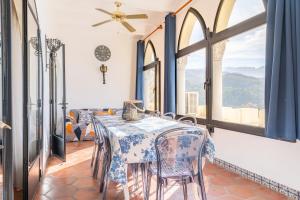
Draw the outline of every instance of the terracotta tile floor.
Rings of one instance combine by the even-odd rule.
[[[101,197],[98,191],[99,186],[98,182],[91,177],[90,160],[93,142],[81,142],[80,144],[76,143],[69,143],[67,146],[67,163],[61,163],[57,158],[50,158],[46,174],[41,184],[36,196],[35,200],[95,200]],[[204,170],[205,176],[205,181],[208,200],[275,200],[288,199],[280,194],[279,194],[230,172],[226,171],[219,167],[212,164],[207,163]],[[174,185],[172,187],[167,187],[165,190],[165,199],[169,199],[176,200],[183,199],[181,187]],[[122,187],[112,183],[109,185],[108,196],[108,200],[122,200],[123,198]],[[133,197],[132,199],[137,200],[143,199],[142,189],[138,189],[137,191],[131,192]],[[151,199],[155,199],[155,179],[153,177],[151,191]],[[191,191],[189,188],[189,199],[194,199]],[[131,191],[133,191],[132,178],[129,185]],[[140,188],[142,183],[139,182]]]

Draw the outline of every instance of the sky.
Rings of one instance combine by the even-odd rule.
[[[257,68],[265,65],[265,52],[266,30],[266,25],[263,25],[254,29],[231,38],[227,40],[225,53],[223,59],[223,69],[230,67],[253,67]],[[262,0],[236,0],[229,22],[229,27],[243,21],[260,13],[264,11],[264,6]],[[195,53],[188,55],[188,65],[185,67],[188,69],[197,69],[205,67],[205,56],[203,53],[195,52]],[[201,24],[196,22],[190,39],[190,45],[200,40],[197,38],[203,38],[203,34]]]

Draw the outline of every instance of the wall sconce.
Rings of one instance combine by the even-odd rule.
[[[32,37],[29,41],[29,42],[35,51],[35,55],[38,56],[42,53],[41,50],[39,41],[37,37]]]
[[[58,50],[63,46],[63,43],[58,39],[46,38],[46,44],[47,48],[50,52],[49,53],[49,64],[47,63],[48,61],[47,59],[46,64],[46,71],[49,68],[54,68],[56,64],[55,63],[57,55]],[[47,55],[48,50],[46,53],[46,57]]]
[[[102,72],[103,76],[103,84],[106,84],[105,74],[108,70],[108,67],[106,65],[102,64],[100,67],[100,71]]]

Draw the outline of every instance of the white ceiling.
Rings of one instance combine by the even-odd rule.
[[[58,24],[65,27],[72,26],[78,26],[79,30],[81,28],[90,29],[91,25],[111,18],[109,16],[94,9],[97,8],[101,8],[110,11],[114,11],[115,9],[114,0],[43,0],[38,1],[45,12],[40,12],[39,15],[46,14],[47,21],[47,25],[51,26],[51,24]],[[133,14],[144,13],[149,15],[149,19],[145,20],[129,20],[130,24],[138,30],[134,33],[130,33],[117,22],[112,22],[93,29],[100,29],[104,31],[114,31],[120,33],[136,35],[143,35],[148,33],[163,21],[166,13],[174,11],[181,5],[187,1],[185,0],[120,0],[123,4],[120,10],[128,14]]]

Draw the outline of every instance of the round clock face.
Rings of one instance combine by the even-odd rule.
[[[98,46],[95,50],[95,57],[99,60],[103,62],[104,62],[110,59],[111,55],[111,53],[108,47],[104,46],[105,45],[102,45]]]

